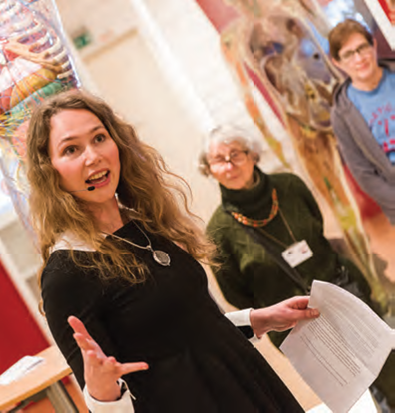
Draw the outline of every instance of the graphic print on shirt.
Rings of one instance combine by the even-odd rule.
[[[395,164],[395,97],[394,93],[395,89],[395,74],[389,72],[384,69],[382,78],[377,88],[372,91],[364,91],[356,89],[352,85],[348,88],[347,93],[350,99],[361,113],[368,125],[373,135],[380,146],[384,151],[392,164]]]
[[[382,148],[385,152],[392,164],[395,164],[395,102],[388,101],[387,103],[380,106],[372,113],[368,123],[372,133]]]

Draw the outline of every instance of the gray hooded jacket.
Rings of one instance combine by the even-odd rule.
[[[341,153],[344,158],[347,165],[355,179],[363,190],[380,205],[384,213],[393,225],[395,225],[395,167],[390,161],[372,134],[367,123],[360,112],[349,99],[347,95],[347,89],[351,82],[349,77],[344,83],[337,88],[334,95],[334,102],[331,113],[331,119],[334,132],[339,144]],[[395,72],[395,61],[379,61],[380,66],[388,68],[391,72]]]

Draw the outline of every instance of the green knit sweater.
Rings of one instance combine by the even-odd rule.
[[[280,209],[297,241],[306,240],[313,253],[312,257],[295,268],[310,286],[313,279],[328,281],[334,281],[339,267],[343,265],[347,267],[351,279],[356,282],[369,302],[370,289],[363,275],[353,263],[337,254],[323,235],[323,219],[316,201],[303,181],[295,175],[286,173],[267,175],[255,168],[259,177],[258,182],[251,190],[229,190],[221,185],[222,203],[213,214],[206,231],[219,248],[222,264],[220,268],[212,268],[226,299],[235,306],[240,308],[269,306],[287,298],[304,293],[279,266],[261,244],[257,244],[237,221],[226,210],[239,212],[252,219],[263,219],[269,216],[272,205],[272,188],[276,189]],[[294,242],[279,213],[263,229],[282,243],[290,246]],[[270,333],[273,342],[278,346],[285,337],[284,333]],[[280,253],[285,248],[272,240]]]

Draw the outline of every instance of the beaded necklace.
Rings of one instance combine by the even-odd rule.
[[[238,221],[247,226],[255,227],[262,227],[266,225],[277,215],[279,208],[277,193],[275,187],[272,192],[272,205],[270,213],[268,217],[268,218],[260,220],[256,220],[249,218],[245,216],[240,213],[231,211],[231,215]]]

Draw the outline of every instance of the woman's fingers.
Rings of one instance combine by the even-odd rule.
[[[89,350],[85,353],[91,364],[103,364],[108,358],[101,352],[99,352],[95,350]]]
[[[146,370],[149,368],[148,364],[144,362],[135,362],[133,363],[127,363],[121,364],[122,375],[139,371]]]
[[[308,307],[309,297],[307,296],[296,296],[284,301],[289,305],[289,307],[302,310]]]
[[[81,349],[86,351],[93,348],[93,343],[85,338],[84,336],[79,333],[76,333],[72,335],[76,341],[78,345]]]
[[[74,333],[73,336],[79,346],[82,350],[86,350],[86,351],[91,349],[94,350],[101,351],[101,349],[97,342],[92,339],[89,339],[79,333]]]
[[[305,319],[317,318],[319,315],[319,310],[308,307],[309,301],[309,296],[296,296],[289,299],[279,303],[281,305],[285,305],[285,307],[291,310],[290,317],[291,321],[293,319],[297,321]]]
[[[114,357],[99,357],[96,353],[92,351],[88,351],[86,356],[90,368],[96,369],[100,369],[101,374],[113,374],[118,378],[124,375],[131,373],[148,369],[148,364],[144,362],[122,363],[118,362]]]
[[[114,357],[108,357],[101,362],[102,367],[108,372],[115,372],[119,377],[126,374],[148,369],[149,367],[147,363],[143,362],[137,362],[121,363],[117,361]],[[100,360],[96,360],[94,361],[100,363]]]
[[[78,318],[74,316],[70,316],[68,319],[68,322],[70,326],[71,326],[75,333],[78,333],[92,340],[93,340],[82,321],[78,319]]]
[[[78,318],[74,316],[69,316],[68,321],[74,332],[73,336],[81,350],[84,351],[92,350],[97,351],[100,356],[105,357],[105,356],[100,347],[98,343],[91,337],[82,321],[78,319]]]

